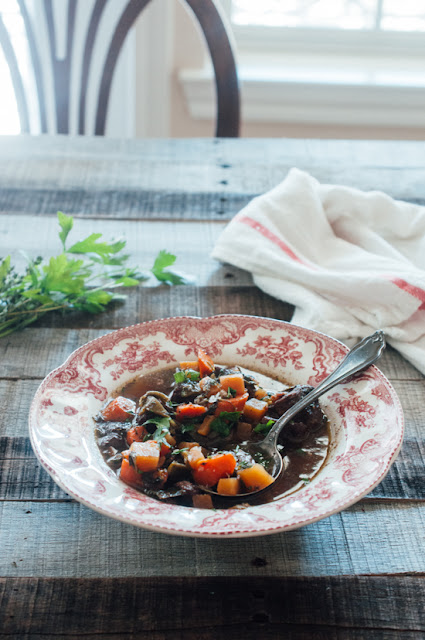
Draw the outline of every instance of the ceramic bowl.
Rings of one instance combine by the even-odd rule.
[[[386,475],[400,448],[403,434],[403,415],[397,395],[386,377],[374,366],[351,381],[337,386],[320,399],[321,404],[330,421],[331,447],[325,464],[309,484],[289,496],[265,504],[239,509],[205,510],[160,502],[124,484],[105,463],[95,442],[93,417],[111,394],[137,376],[195,358],[198,348],[204,348],[218,363],[237,364],[292,384],[316,385],[335,368],[348,351],[346,346],[329,336],[288,323],[267,318],[233,315],[223,315],[208,318],[180,317],[157,320],[121,329],[95,339],[74,351],[62,365],[49,374],[39,387],[31,406],[29,424],[33,448],[42,465],[69,495],[100,513],[127,523],[163,533],[202,537],[238,537],[263,535],[293,529],[322,519],[351,505],[373,489]]]

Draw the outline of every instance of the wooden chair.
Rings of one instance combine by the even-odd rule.
[[[69,0],[67,9],[66,50],[63,59],[57,58],[55,45],[56,33],[52,0],[38,0],[36,23],[26,4],[26,0],[17,0],[25,29],[28,47],[28,56],[33,72],[32,96],[28,92],[9,33],[0,13],[0,44],[10,69],[13,86],[17,102],[22,133],[32,133],[33,129],[30,108],[36,94],[39,116],[39,130],[43,133],[49,132],[46,103],[47,99],[46,88],[50,81],[54,98],[56,127],[56,133],[69,133],[70,110],[71,62],[74,51],[76,28],[77,5],[88,0]],[[216,137],[237,137],[239,133],[240,107],[237,71],[230,37],[220,12],[214,0],[180,0],[190,8],[200,25],[211,57],[215,78],[217,110],[216,121]],[[124,0],[122,10],[118,15],[109,41],[101,70],[99,88],[96,101],[94,134],[104,135],[112,81],[119,55],[130,29],[150,0]],[[78,75],[78,134],[87,134],[86,119],[90,72],[93,62],[93,54],[96,41],[104,39],[100,26],[107,4],[117,0],[96,0],[88,17],[88,23]],[[45,23],[50,65],[41,62],[40,37],[36,30],[42,16]],[[46,67],[51,67],[53,78],[46,78]]]

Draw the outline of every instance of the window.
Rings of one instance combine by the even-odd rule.
[[[0,84],[2,97],[0,101],[0,135],[9,134],[16,134],[20,133],[20,124],[18,111],[12,83],[10,71],[2,49],[0,46]],[[13,39],[21,57],[26,55],[25,35],[23,23],[19,10],[18,4],[16,0],[0,0],[1,15],[5,26]]]

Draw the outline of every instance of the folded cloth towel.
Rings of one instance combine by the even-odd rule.
[[[395,200],[380,192],[365,192],[342,186],[322,184],[306,173],[293,168],[282,183],[267,193],[252,200],[228,225],[220,236],[212,254],[214,258],[252,272],[255,284],[272,296],[291,303],[296,307],[292,323],[321,331],[343,340],[363,337],[378,329],[384,330],[389,343],[425,375],[425,208]]]

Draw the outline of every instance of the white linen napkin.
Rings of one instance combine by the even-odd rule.
[[[389,342],[425,375],[425,208],[395,200],[380,192],[364,192],[344,186],[321,184],[308,174],[293,168],[282,183],[267,193],[254,199],[229,223],[220,236],[212,253],[213,257],[251,272],[256,285],[272,296],[293,304],[295,308],[293,323],[321,331],[342,340],[364,337],[377,329],[383,329]]]

